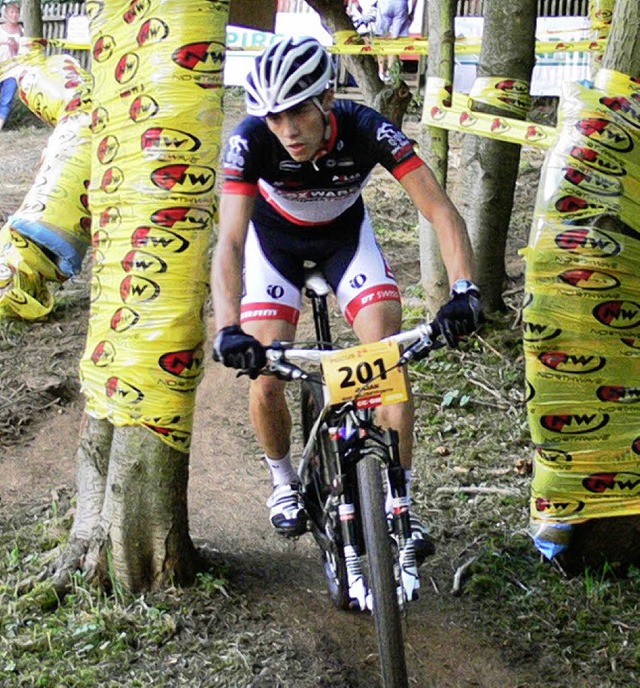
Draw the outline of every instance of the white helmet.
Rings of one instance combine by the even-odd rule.
[[[326,50],[316,39],[309,37],[287,37],[273,44],[257,57],[245,81],[246,97],[246,106],[248,114],[262,117],[270,113],[278,113],[290,108],[308,99],[316,97],[323,93],[329,86],[333,73],[331,58]]]

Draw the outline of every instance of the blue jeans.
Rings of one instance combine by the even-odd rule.
[[[17,83],[15,79],[10,78],[0,82],[0,119],[6,121],[9,115],[11,104],[17,90]]]

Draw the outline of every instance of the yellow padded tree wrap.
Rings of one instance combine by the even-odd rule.
[[[88,4],[93,50],[95,87],[92,120],[93,139],[90,202],[93,219],[93,277],[88,342],[81,364],[81,375],[87,399],[87,413],[119,425],[140,424],[180,451],[189,452],[195,392],[203,370],[205,333],[203,311],[208,291],[208,252],[214,214],[214,192],[222,119],[222,83],[229,2],[135,0],[124,2],[94,2]]]
[[[592,89],[572,83],[561,102],[558,138],[544,165],[528,247],[523,251],[526,261],[524,328],[529,423],[536,448],[531,498],[532,524],[536,527],[545,522],[576,522],[593,518],[640,513],[640,277],[640,85],[621,73],[601,70]]]

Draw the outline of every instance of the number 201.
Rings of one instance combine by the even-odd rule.
[[[340,384],[341,388],[353,387],[357,384],[363,385],[368,384],[376,375],[382,379],[386,379],[387,376],[383,358],[378,358],[370,363],[367,361],[363,361],[358,364],[355,369],[344,365],[337,370],[343,374],[343,378]],[[374,367],[378,372],[374,374]]]

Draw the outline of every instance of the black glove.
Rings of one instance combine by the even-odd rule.
[[[250,378],[255,379],[260,371],[266,364],[266,352],[262,344],[252,336],[247,334],[237,325],[231,325],[221,329],[216,336],[213,347],[213,359],[228,367],[248,371]]]
[[[456,348],[460,339],[476,330],[482,320],[482,313],[479,287],[469,280],[459,278],[452,287],[450,300],[440,308],[436,316],[436,322],[450,347]]]

